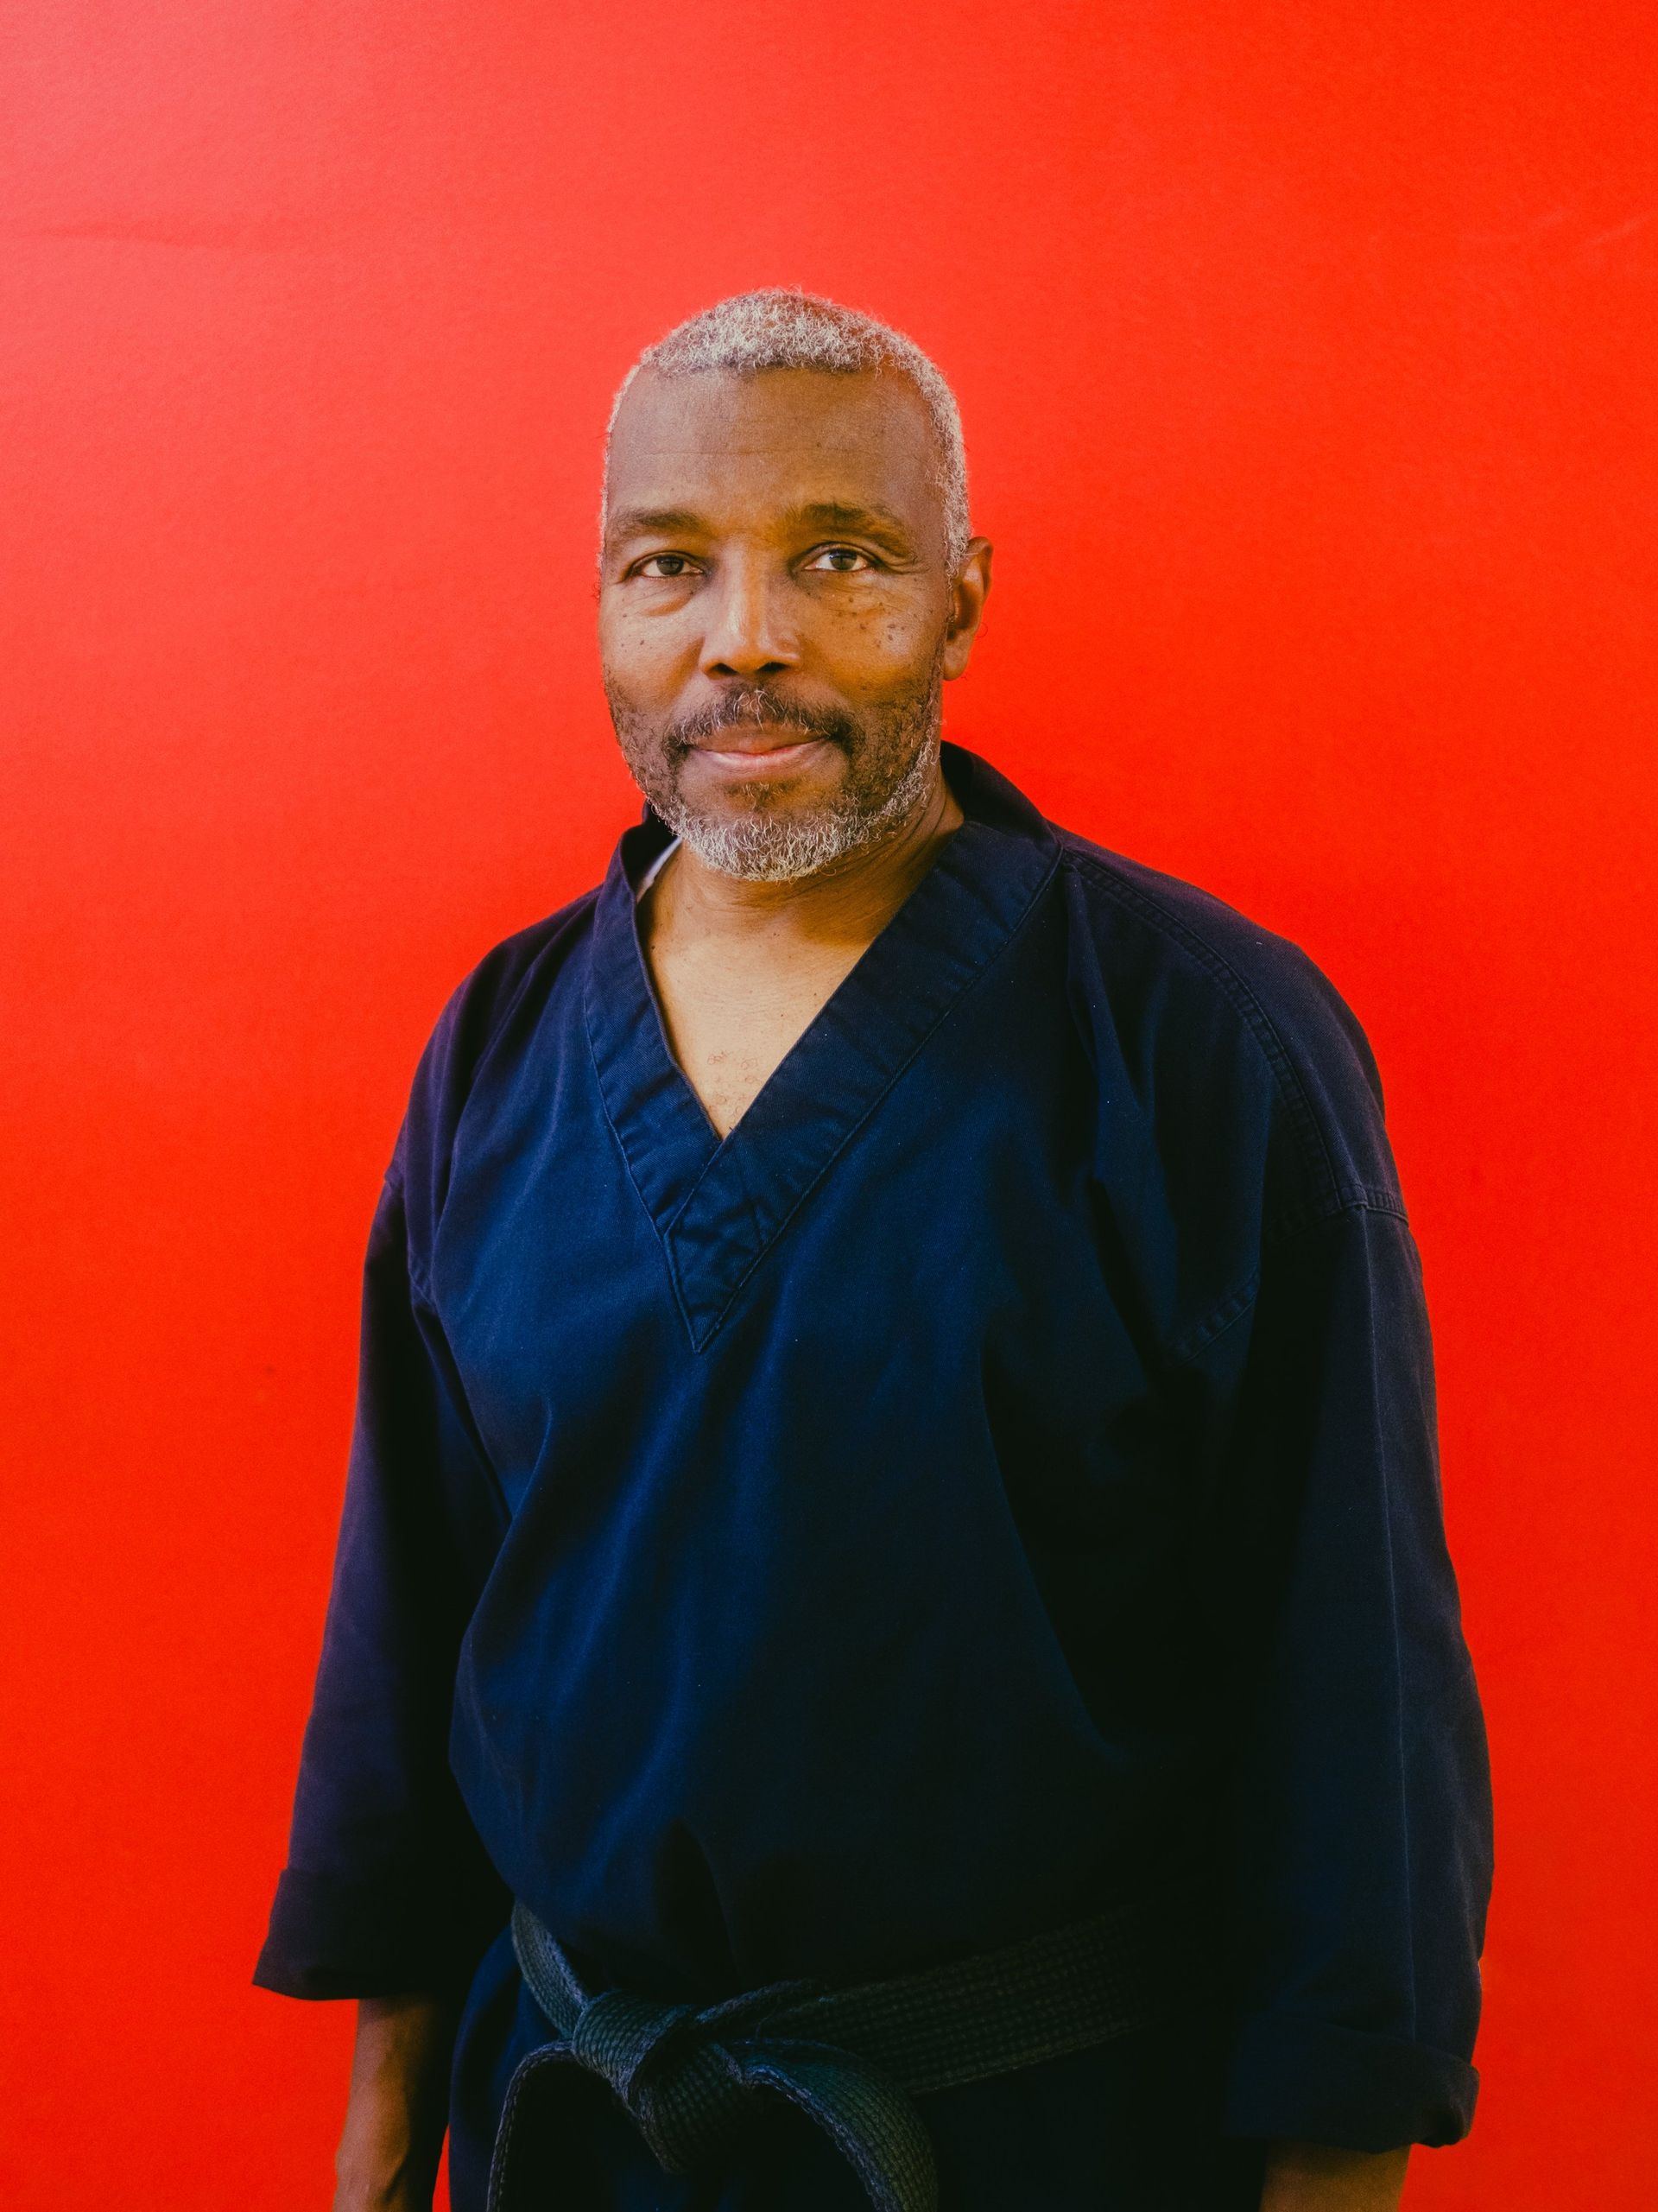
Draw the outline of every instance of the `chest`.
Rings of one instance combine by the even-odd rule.
[[[420,1270],[485,1448],[513,1504],[551,1452],[562,1493],[658,1461],[693,1482],[716,1479],[741,1435],[787,1488],[800,1451],[824,1447],[843,1474],[916,1465],[952,1465],[966,1436],[938,1456],[934,1429],[946,1407],[982,1442],[991,1431],[1040,1476],[1088,1454],[1148,1386],[1142,1346],[1179,1299],[1166,1278],[1173,1232],[1120,1087],[1106,1091],[1074,1017],[1063,908],[1026,899],[993,935],[980,900],[949,899],[950,878],[936,870],[895,926],[832,988],[844,961],[725,970],[715,988],[693,961],[647,960],[630,885],[619,881],[608,922],[478,1067],[453,1138],[436,1234]],[[865,1464],[848,1432],[851,1408],[866,1409],[883,1442]],[[724,1118],[763,1084],[723,1138],[696,1093],[699,1078]],[[742,1079],[719,1093],[721,1040]]]
[[[731,1007],[717,1003],[680,1037],[685,1071],[670,1067],[649,997],[624,994],[635,961],[560,1000],[522,1053],[493,1060],[474,1091],[458,1142],[428,1282],[469,1408],[514,1506],[550,1452],[562,1497],[611,1487],[624,1468],[658,1467],[712,1495],[752,1448],[757,1484],[792,1489],[804,1458],[826,1454],[822,1493],[851,1541],[911,1493],[909,1468],[955,1465],[995,1434],[1003,1472],[1017,1465],[1040,1489],[1095,1454],[1147,1385],[1134,1336],[1118,1310],[1144,1311],[1139,1266],[1118,1248],[1102,1264],[1096,1076],[1077,1041],[1046,931],[1032,931],[1009,960],[965,995],[895,1010],[889,988],[845,996],[814,1024],[722,1143],[691,1093],[690,1071],[708,1081]],[[776,1052],[826,986],[755,995]],[[745,1036],[735,1045],[750,1083],[766,1062]],[[855,1509],[845,1486],[869,1481],[875,1493]],[[965,1426],[943,1446],[939,1424]]]
[[[650,943],[650,966],[662,1019],[675,1060],[716,1131],[723,1138],[737,1125],[856,963],[864,948],[860,944],[835,945],[783,957],[761,946],[739,960],[715,958],[699,946],[680,944],[666,933]]]

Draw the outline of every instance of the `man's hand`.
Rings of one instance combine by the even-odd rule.
[[[1409,2146],[1376,2153],[1360,2152],[1313,2144],[1282,2142],[1274,2145],[1269,2153],[1260,2212],[1397,2212],[1405,2177]]]
[[[336,2160],[337,2187],[332,2212],[432,2212],[433,2194],[446,2122],[448,2071],[455,2027],[454,2008],[434,1998],[414,1995],[360,2000],[349,2103]]]

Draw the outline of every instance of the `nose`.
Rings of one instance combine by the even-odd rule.
[[[799,642],[788,618],[783,593],[763,561],[737,557],[723,563],[712,591],[702,598],[709,616],[699,660],[700,673],[711,677],[754,681],[781,675],[800,664]]]

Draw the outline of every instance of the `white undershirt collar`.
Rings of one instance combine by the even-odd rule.
[[[674,852],[679,848],[681,840],[675,836],[650,862],[635,888],[636,904],[644,896]]]

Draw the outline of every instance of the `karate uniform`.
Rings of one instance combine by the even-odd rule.
[[[551,2032],[522,1989],[503,1924],[515,1893],[554,1932],[588,1981],[699,2003],[789,1976],[868,1981],[1020,1939],[1189,1872],[1219,1877],[1215,2000],[1155,2030],[918,2101],[936,2146],[944,2212],[1217,2212],[1256,2201],[1263,2138],[1288,2135],[1359,2148],[1455,2140],[1470,2125],[1490,1826],[1484,1735],[1442,1532],[1428,1328],[1372,1059],[1353,1015],[1305,955],[1207,895],[1058,829],[981,759],[947,745],[944,764],[966,821],[722,1143],[669,1053],[638,937],[634,887],[669,834],[652,814],[623,838],[603,886],[492,951],[450,1001],[421,1061],[370,1237],[357,1424],[332,1598],[284,1873],[256,1980],[296,1996],[465,1992],[451,2110],[454,2206],[479,2212],[497,2114],[513,2066]],[[608,2089],[585,2078],[549,2212],[861,2212],[857,2179],[798,2114],[764,2110],[718,2172],[666,2177]]]

